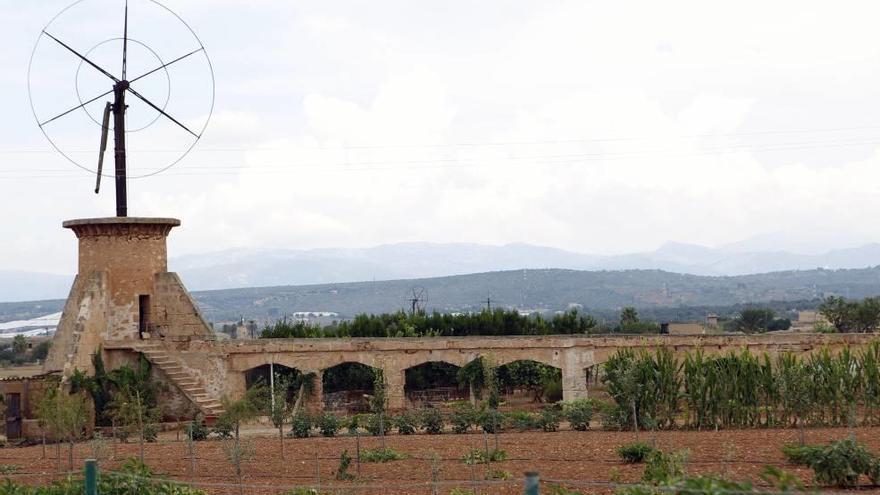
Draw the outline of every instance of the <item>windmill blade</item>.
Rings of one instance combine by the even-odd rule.
[[[64,116],[97,100],[114,92],[112,89],[87,101],[49,119],[39,124],[40,128],[41,127],[59,118]]]
[[[99,156],[96,181],[95,194],[99,193],[102,175],[103,163],[105,153],[107,145],[108,136],[109,122],[112,106],[111,102],[107,102],[105,108],[103,116]]]
[[[200,136],[192,131],[177,120],[172,117],[163,110],[151,102],[132,88],[128,86],[127,90],[135,96],[167,118],[191,134],[198,139]]]
[[[197,49],[173,60],[151,70],[129,81],[129,83],[133,83],[139,80],[167,67],[192,55],[201,51],[204,51],[204,46]]]
[[[128,29],[128,1],[126,0],[125,4],[124,27],[123,45],[122,68],[122,79],[125,80],[127,73],[127,55],[128,35],[127,37]]]
[[[84,61],[97,70],[115,82],[120,82],[117,78],[99,66],[94,63],[90,60],[76,51],[72,48],[44,30],[42,32]]]

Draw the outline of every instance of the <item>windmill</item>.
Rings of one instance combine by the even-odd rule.
[[[31,106],[38,125],[53,147],[73,164],[96,175],[95,194],[100,192],[102,177],[114,177],[116,194],[116,217],[128,216],[128,179],[155,175],[178,163],[197,143],[207,126],[213,111],[214,97],[213,70],[205,49],[195,32],[175,13],[155,0],[132,0],[132,10],[136,10],[142,23],[131,23],[142,36],[151,36],[157,47],[130,35],[130,0],[79,0],[61,11],[42,29],[33,50],[28,71],[28,87]],[[131,150],[126,145],[133,133],[145,130],[162,121],[181,135],[176,136],[163,129],[140,141],[150,147],[134,160],[137,165],[133,171]],[[83,130],[89,119],[100,127],[97,160],[80,155],[86,138]],[[105,174],[104,160],[111,128],[114,142],[112,174]],[[188,87],[175,87],[176,98],[172,98],[171,72],[175,70],[191,72],[182,76]],[[143,125],[131,125],[131,117],[139,117]],[[70,76],[74,84],[65,84],[64,78]],[[158,142],[171,148],[158,150]],[[79,103],[68,101],[74,94]]]
[[[411,288],[410,292],[406,297],[406,301],[410,306],[411,314],[413,315],[425,311],[428,298],[426,288],[419,286]]]

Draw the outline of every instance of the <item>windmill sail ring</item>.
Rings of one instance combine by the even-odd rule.
[[[177,164],[192,150],[208,126],[214,108],[215,88],[213,68],[204,45],[191,27],[172,10],[155,0],[79,0],[60,11],[39,33],[28,66],[28,94],[34,117],[40,129],[52,146],[71,163],[93,174],[97,174],[102,132],[107,131],[111,148],[100,174],[116,179],[118,216],[126,216],[126,180],[156,175]],[[102,129],[104,112],[109,103],[112,112],[108,129]]]

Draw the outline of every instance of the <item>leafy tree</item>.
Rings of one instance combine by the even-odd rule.
[[[288,399],[290,397],[289,390],[291,387],[291,381],[280,374],[276,374],[274,381],[274,391],[268,391],[269,395],[269,399],[264,401],[264,411],[278,431],[279,435],[279,443],[281,459],[285,459],[283,426],[292,414],[292,405]]]
[[[14,337],[12,343],[12,347],[13,351],[16,356],[23,356],[27,352],[28,344],[27,340],[24,336],[19,334]]]
[[[374,382],[373,393],[370,399],[370,409],[376,416],[378,420],[379,434],[381,438],[382,448],[385,449],[385,432],[386,430],[385,417],[387,410],[387,383],[385,379],[383,370],[376,368],[374,376]]]
[[[476,407],[476,401],[486,382],[484,361],[484,357],[480,356],[466,364],[458,370],[457,377],[458,382],[461,386],[466,384],[469,390],[469,397],[472,405]]]
[[[90,417],[90,407],[85,397],[81,394],[70,394],[57,388],[50,388],[37,406],[37,415],[41,423],[46,426],[53,438],[58,442],[68,441],[68,461],[69,469],[73,470],[73,443],[83,437]],[[59,451],[59,464],[60,462],[60,449]]]
[[[733,320],[733,326],[735,330],[747,333],[759,333],[766,332],[771,324],[774,320],[775,314],[773,310],[765,308],[749,308],[741,311]]]
[[[828,296],[819,307],[819,311],[840,333],[855,332],[870,332],[877,328],[880,323],[880,298],[867,298],[861,301],[848,301],[841,297],[835,296]]]
[[[108,405],[106,413],[113,419],[114,423],[123,427],[128,435],[132,432],[138,434],[140,462],[144,462],[144,444],[147,439],[147,425],[157,422],[162,418],[158,407],[152,407],[144,402],[140,395],[140,391],[135,388],[126,386],[114,394],[113,398]]]
[[[242,463],[253,456],[253,448],[249,443],[243,442],[240,437],[240,428],[242,424],[255,418],[260,414],[262,404],[265,399],[264,390],[259,387],[249,389],[243,398],[233,401],[223,398],[224,412],[217,421],[232,425],[233,435],[231,439],[224,439],[224,449],[228,459],[235,469],[236,476],[239,484],[240,493],[243,493],[242,484]]]
[[[634,325],[640,322],[639,316],[636,308],[632,307],[624,307],[620,313],[620,327],[626,327],[630,325]]]

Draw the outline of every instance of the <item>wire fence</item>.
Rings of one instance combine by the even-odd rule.
[[[404,447],[389,438],[388,445],[401,448],[403,457],[390,463],[366,462],[365,453],[380,449],[384,443],[377,437],[342,436],[335,438],[314,438],[306,442],[285,437],[285,454],[281,462],[279,440],[268,437],[243,437],[242,442],[259,441],[261,448],[242,458],[240,477],[227,449],[229,441],[212,440],[196,442],[168,439],[146,444],[142,460],[163,482],[190,486],[212,494],[229,493],[259,495],[324,493],[391,494],[493,494],[524,493],[522,473],[538,468],[547,475],[540,485],[545,490],[558,486],[587,493],[610,493],[639,485],[621,483],[618,479],[639,479],[642,466],[626,464],[608,449],[572,455],[528,455],[529,448],[501,436],[500,441],[488,435],[467,435],[452,448],[448,445],[438,454],[426,455],[424,442],[420,448]],[[16,449],[0,449],[0,468],[16,468],[1,476],[22,484],[39,485],[82,475],[81,469],[86,459],[99,459],[104,476],[126,476],[139,481],[149,479],[118,471],[127,459],[141,459],[140,444],[103,440],[76,444],[71,453],[67,444],[46,446],[40,454],[40,446],[30,447],[26,465]],[[736,457],[719,449],[701,453],[700,458],[687,460],[685,465],[696,473],[747,473],[753,476],[763,466],[796,469],[782,458],[757,455]],[[749,493],[773,493],[773,485],[757,482]],[[342,452],[347,452],[351,459],[347,472],[340,474]],[[492,455],[505,447],[512,448],[516,455]],[[566,434],[558,434],[553,441],[566,442]],[[419,435],[423,442],[442,438]],[[652,486],[653,491],[665,491]]]

